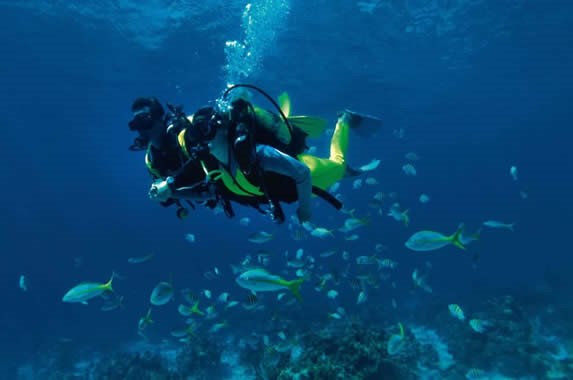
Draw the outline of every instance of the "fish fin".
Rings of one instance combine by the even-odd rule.
[[[302,303],[302,297],[300,293],[300,288],[301,284],[305,281],[305,278],[302,278],[290,281],[289,281],[285,284],[289,291],[293,292],[292,293],[298,301]]]
[[[448,240],[455,246],[463,250],[467,249],[465,247],[460,240],[460,237],[463,231],[464,227],[465,226],[461,225],[454,234],[449,237]]]
[[[199,300],[198,299],[192,307],[191,310],[192,313],[200,315],[206,315],[198,308],[199,302]]]
[[[113,271],[111,277],[109,281],[103,285],[103,287],[106,291],[110,291],[113,292],[112,283],[113,280],[116,275],[115,271],[114,273]]]
[[[301,130],[305,133],[311,138],[318,138],[322,134],[325,129],[327,125],[327,120],[322,118],[311,116],[289,116],[288,119],[289,123],[295,128],[297,128]]]
[[[291,107],[291,103],[290,98],[287,92],[282,92],[278,97],[278,103],[280,108],[283,113],[287,118],[290,114]]]

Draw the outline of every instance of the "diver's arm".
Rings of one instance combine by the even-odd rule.
[[[202,184],[199,186],[184,187],[178,188],[174,188],[172,191],[171,197],[177,199],[183,199],[191,201],[205,201],[217,199],[216,189],[214,184]]]
[[[303,215],[307,217],[301,219],[310,219],[311,211],[311,203],[312,187],[311,174],[309,168],[301,162],[271,146],[259,144],[256,148],[256,153],[257,159],[263,171],[268,171],[273,172],[290,177],[294,180],[296,184],[299,206],[299,216]],[[303,222],[308,220],[300,220]]]
[[[168,177],[164,180],[158,180],[153,183],[149,191],[149,198],[156,201],[165,202],[174,199],[182,199],[190,201],[206,201],[216,199],[217,195],[215,185],[201,182],[201,183],[191,186],[185,187],[176,187],[174,177]]]

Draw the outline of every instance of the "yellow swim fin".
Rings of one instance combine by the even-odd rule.
[[[278,103],[280,108],[283,113],[288,119],[291,124],[294,128],[298,128],[305,132],[308,136],[312,138],[316,138],[320,136],[323,132],[327,125],[327,121],[321,118],[309,116],[289,116],[291,111],[291,101],[288,93],[284,92],[279,95],[278,99]]]
[[[308,116],[291,116],[287,118],[291,124],[294,128],[298,128],[305,132],[310,138],[318,138],[322,134],[325,129],[327,125],[327,120],[318,117]]]
[[[287,118],[290,114],[291,108],[291,102],[288,93],[284,92],[279,95],[278,99],[278,103],[281,110],[284,114]]]

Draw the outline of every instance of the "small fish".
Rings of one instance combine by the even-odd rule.
[[[428,203],[430,201],[430,197],[427,194],[423,193],[419,196],[419,202],[423,204]]]
[[[356,190],[360,189],[362,187],[362,183],[363,183],[362,179],[357,179],[353,181],[352,186],[353,189]]]
[[[377,169],[381,161],[377,159],[374,159],[369,163],[360,167],[359,170],[361,172],[373,171],[373,170]]]
[[[379,183],[377,179],[373,177],[367,177],[364,182],[368,185],[375,185]]]
[[[352,217],[347,219],[346,219],[344,223],[344,226],[338,229],[338,231],[345,233],[350,232],[354,230],[364,226],[368,224],[370,220],[366,216],[366,218],[359,219],[359,218]]]
[[[154,322],[151,318],[151,308],[149,308],[148,311],[145,316],[141,317],[138,322],[138,330],[141,332],[149,325]]]
[[[229,293],[225,292],[223,292],[218,296],[217,300],[222,303],[226,303],[228,302],[230,297]]]
[[[343,250],[342,255],[343,260],[348,261],[350,257],[350,253],[348,251],[344,251]]]
[[[323,239],[329,236],[332,237],[334,236],[333,231],[327,229],[322,227],[316,227],[318,228],[314,228],[311,232],[311,236]]]
[[[182,289],[181,292],[180,292],[183,298],[187,303],[191,304],[195,303],[198,299],[198,296],[192,293],[190,289],[186,288],[184,289]]]
[[[28,290],[28,281],[25,275],[21,274],[19,278],[19,287],[23,292],[27,292]]]
[[[167,282],[159,282],[154,288],[150,296],[150,301],[152,305],[159,306],[164,305],[170,301],[173,297],[173,288],[171,284]]]
[[[193,243],[197,240],[196,239],[195,235],[191,233],[187,233],[185,236],[185,238],[189,243]]]
[[[332,312],[334,313],[328,313],[328,318],[332,319],[336,319],[339,320],[343,318],[343,316],[337,312]]]
[[[336,252],[335,250],[330,250],[328,251],[327,251],[320,253],[320,257],[324,258],[329,257],[337,253]]]
[[[222,321],[224,322],[214,324],[209,330],[209,332],[214,333],[215,333],[228,326],[228,324],[226,321]]]
[[[402,171],[408,176],[415,176],[417,175],[417,171],[415,167],[411,164],[406,164],[402,166]]]
[[[389,339],[386,346],[387,350],[387,353],[391,356],[395,355],[401,350],[404,345],[404,329],[402,324],[398,322],[399,329],[399,333],[397,334],[392,334]]]
[[[146,262],[150,260],[155,256],[153,255],[155,254],[151,253],[145,256],[135,257],[131,257],[127,259],[128,263],[133,264],[137,264]]]
[[[246,289],[256,292],[277,291],[287,289],[292,292],[295,297],[300,301],[302,300],[299,289],[301,285],[306,279],[302,278],[289,281],[283,279],[279,276],[270,274],[270,273],[263,269],[252,269],[243,273],[236,278],[236,281],[238,285]]]
[[[306,262],[306,260],[291,260],[286,262],[287,266],[288,267],[297,268],[301,268],[305,266]]]
[[[459,239],[464,227],[460,228],[450,236],[446,236],[441,233],[432,231],[419,231],[414,234],[405,242],[405,246],[411,250],[416,251],[431,251],[436,250],[451,244],[461,249],[466,249]]]
[[[229,302],[228,302],[225,308],[228,309],[233,307],[237,307],[235,306],[239,305],[239,301],[231,301]]]
[[[522,191],[520,191],[520,195],[521,199],[523,199],[524,200],[528,198],[528,194],[526,192]]]
[[[199,307],[199,300],[198,300],[194,302],[193,306],[189,306],[185,305],[182,304],[178,306],[178,312],[183,316],[187,317],[192,315],[193,314],[199,315],[202,316],[206,314],[200,310]]]
[[[455,304],[452,304],[448,305],[448,308],[451,314],[451,315],[460,320],[465,320],[465,316],[463,311],[461,307],[459,305]]]
[[[484,222],[483,223],[484,226],[496,229],[505,229],[509,230],[513,232],[514,230],[515,223],[513,223],[509,224],[498,221],[493,220],[489,220]]]
[[[353,234],[351,235],[346,236],[343,238],[347,241],[355,241],[359,239],[360,237],[361,236],[357,234]]]
[[[400,209],[400,204],[396,202],[392,204],[387,215],[392,217],[395,221],[401,222],[407,227],[409,224],[410,219],[408,214],[409,210],[410,209],[407,209],[403,211]]]
[[[265,231],[261,231],[252,234],[249,236],[248,241],[253,243],[260,244],[265,243],[273,239],[274,235]]]
[[[356,258],[356,263],[360,265],[371,265],[376,264],[377,261],[375,256],[360,256]]]
[[[380,253],[384,251],[388,250],[388,247],[387,247],[380,243],[377,243],[374,248],[377,253]]]
[[[417,268],[415,268],[412,274],[412,279],[415,285],[428,293],[432,293],[432,289],[428,284],[426,280],[427,274],[420,276]]]
[[[470,319],[469,324],[472,329],[473,330],[478,333],[484,333],[492,324],[491,322],[479,319]]]
[[[112,274],[110,280],[106,283],[101,283],[87,282],[81,283],[75,286],[71,289],[63,296],[62,300],[63,302],[74,303],[79,302],[87,305],[87,301],[91,299],[99,296],[108,291],[113,292],[112,286],[112,282],[115,274]]]
[[[335,290],[329,290],[327,293],[327,297],[330,299],[334,299],[338,296],[338,292]]]
[[[300,248],[296,251],[296,252],[295,256],[297,260],[302,260],[302,259],[304,255],[304,249]]]
[[[244,217],[239,220],[239,222],[240,226],[247,227],[250,223],[250,218],[248,217]]]
[[[486,380],[493,379],[493,377],[487,372],[483,370],[474,368],[472,368],[468,370],[469,371],[465,374],[465,378],[469,380]]]
[[[361,304],[367,301],[367,295],[365,291],[362,291],[358,294],[356,304]]]
[[[389,269],[393,269],[397,267],[398,263],[396,261],[386,258],[384,259],[378,259],[377,261],[379,270],[380,269],[385,268]]]
[[[510,174],[513,180],[516,181],[518,180],[518,170],[516,166],[511,166],[510,169]]]
[[[105,302],[100,309],[100,310],[105,312],[112,311],[121,307],[123,307],[123,301],[124,297],[122,296],[118,296]]]
[[[415,161],[419,160],[419,156],[414,152],[410,152],[405,154],[405,158],[410,161]]]

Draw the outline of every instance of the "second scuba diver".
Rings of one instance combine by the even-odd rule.
[[[364,136],[366,129],[376,129],[382,124],[380,119],[346,110],[339,115],[331,141],[329,158],[320,158],[306,153],[306,137],[319,137],[327,124],[323,119],[306,116],[290,116],[290,101],[286,95],[279,97],[280,106],[265,93],[251,85],[235,85],[226,90],[224,98],[236,87],[247,87],[260,91],[277,109],[278,115],[262,109],[241,98],[235,100],[223,111],[208,106],[185,118],[179,109],[179,118],[173,116],[164,122],[163,128],[157,121],[157,135],[174,136],[173,131],[177,132],[178,151],[172,154],[183,164],[174,172],[156,176],[150,191],[150,198],[165,204],[176,203],[181,207],[180,200],[193,201],[217,200],[225,202],[230,210],[229,199],[261,209],[261,205],[268,204],[271,217],[277,222],[283,222],[285,218],[279,203],[298,201],[297,217],[301,223],[309,221],[311,217],[311,193],[319,195],[337,208],[341,208],[340,202],[326,192],[327,188],[348,175],[356,175],[361,173],[349,167],[346,158],[350,129],[355,129]],[[134,118],[130,124],[130,129],[140,131],[140,140],[148,139],[148,152],[145,163],[150,167],[149,155],[158,147],[149,136],[154,134],[131,126],[138,117],[138,110],[134,110]],[[176,121],[168,127],[164,125],[169,121]],[[181,161],[181,152],[185,158]]]

